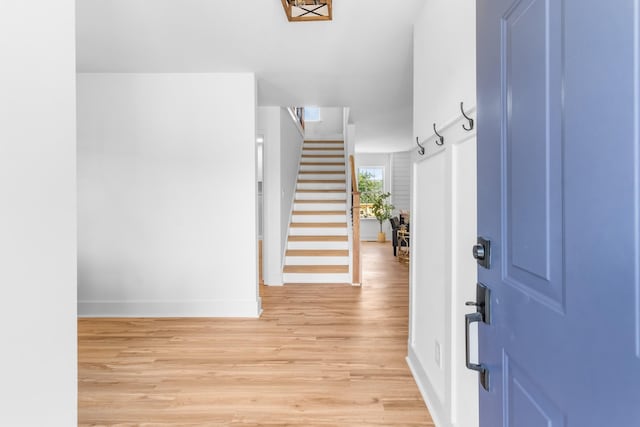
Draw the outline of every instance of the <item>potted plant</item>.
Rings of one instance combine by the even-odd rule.
[[[394,207],[392,204],[388,203],[387,199],[390,197],[390,192],[384,193],[376,193],[373,197],[372,211],[374,215],[378,221],[380,226],[380,230],[378,234],[378,242],[385,242],[386,238],[385,234],[383,231],[383,222],[391,218]]]

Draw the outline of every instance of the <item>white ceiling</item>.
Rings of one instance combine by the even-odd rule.
[[[412,147],[412,23],[426,0],[334,0],[333,9],[334,20],[330,22],[289,23],[286,19],[280,0],[77,0],[77,67],[79,72],[255,72],[258,80],[258,105],[288,105],[347,106],[351,108],[351,121],[356,124],[357,152],[397,151]]]

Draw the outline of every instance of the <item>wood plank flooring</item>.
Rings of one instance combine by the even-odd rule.
[[[434,426],[406,364],[408,312],[408,269],[393,257],[391,245],[372,242],[363,245],[364,278],[362,288],[343,285],[289,285],[282,287],[261,287],[265,314],[259,319],[211,319],[207,318],[155,319],[79,319],[79,426],[342,426]]]

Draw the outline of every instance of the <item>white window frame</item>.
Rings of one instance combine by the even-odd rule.
[[[382,172],[382,192],[386,192],[386,170],[385,166],[381,165],[361,165],[357,167],[357,172],[356,179],[358,179],[361,170],[366,169],[380,169]],[[370,220],[372,219],[377,221],[376,217],[369,217],[371,216],[363,217],[362,215],[362,211],[361,209],[360,219],[365,220]],[[362,200],[362,192],[361,195],[361,207],[364,203]]]

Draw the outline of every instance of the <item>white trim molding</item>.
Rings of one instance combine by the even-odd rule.
[[[78,301],[78,316],[87,318],[96,317],[223,317],[256,318],[262,314],[261,297],[256,300],[199,300],[153,301]]]
[[[446,423],[440,418],[439,414],[443,414],[445,410],[434,391],[434,387],[429,381],[428,377],[422,368],[422,366],[412,346],[409,343],[408,350],[408,356],[406,357],[406,361],[412,374],[424,401],[434,422],[437,427],[453,427],[453,425]]]

